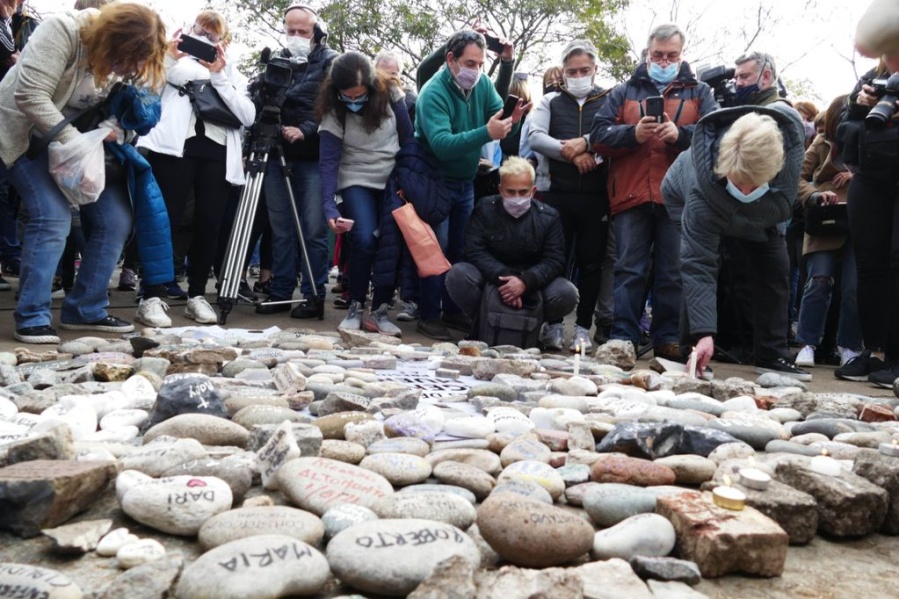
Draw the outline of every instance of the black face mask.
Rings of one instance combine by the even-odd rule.
[[[543,89],[543,95],[546,95],[550,93],[557,92],[561,89],[559,84],[554,84],[549,86],[545,86]]]

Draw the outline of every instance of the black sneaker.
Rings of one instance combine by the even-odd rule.
[[[876,357],[871,356],[870,351],[866,350],[851,360],[844,365],[834,371],[835,377],[840,379],[858,382],[864,382],[869,380],[869,375],[884,370],[886,366],[883,361]]]
[[[467,334],[471,331],[473,322],[463,313],[459,312],[460,313],[443,313],[441,319],[442,323],[447,327],[461,331]]]
[[[42,326],[24,327],[15,331],[14,335],[15,339],[23,343],[40,344],[60,344],[60,339],[56,330],[46,324]]]
[[[179,299],[188,300],[188,292],[181,288],[177,281],[170,281],[166,286],[166,297],[169,299]]]
[[[780,357],[775,360],[757,360],[756,365],[755,372],[761,374],[768,372],[772,372],[793,378],[798,380],[807,382],[812,380],[812,375],[784,358]]]
[[[879,370],[873,372],[866,378],[869,382],[880,387],[892,390],[894,382],[899,378],[899,361],[890,367],[885,367]]]
[[[270,295],[271,293],[271,279],[264,281],[257,281],[254,285],[252,291],[257,294]]]
[[[12,288],[11,284],[7,281],[0,274],[0,291],[8,291],[12,289]]]
[[[60,322],[60,328],[67,330],[83,330],[98,331],[114,333],[128,333],[134,331],[134,325],[124,320],[108,314],[108,316],[92,323],[68,323]]]
[[[238,299],[243,302],[251,304],[256,304],[259,300],[259,298],[250,287],[246,279],[242,279],[239,285],[238,294]]]
[[[264,302],[256,304],[255,311],[258,314],[266,315],[290,311],[292,303],[268,303]],[[289,301],[291,298],[281,298],[270,296],[266,302],[276,302]]]
[[[428,338],[438,341],[452,341],[452,338],[446,325],[442,320],[438,319],[425,320],[419,319],[416,326],[416,331]]]
[[[291,310],[290,317],[297,319],[310,319],[319,317],[319,307],[311,297],[306,297],[305,302],[298,305]],[[322,304],[322,310],[323,308],[324,298],[322,298],[318,301]]]

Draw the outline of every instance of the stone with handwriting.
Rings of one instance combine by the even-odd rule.
[[[134,486],[124,493],[121,503],[122,510],[134,520],[160,531],[176,535],[189,536],[196,535],[203,523],[212,516],[231,508],[233,499],[231,489],[225,481],[214,477],[175,476],[148,481]]]

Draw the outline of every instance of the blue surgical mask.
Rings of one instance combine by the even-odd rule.
[[[757,201],[759,199],[769,191],[770,187],[768,183],[765,183],[748,194],[745,194],[741,191],[728,179],[726,187],[727,192],[733,197],[742,203],[747,204]]]
[[[659,64],[654,62],[650,62],[648,71],[651,79],[657,83],[668,84],[672,82],[676,77],[680,68],[680,63],[670,63],[665,67],[663,67]]]
[[[366,93],[365,95],[352,99],[346,97],[342,94],[339,94],[339,100],[345,104],[347,109],[355,113],[360,112],[368,100],[368,94]]]

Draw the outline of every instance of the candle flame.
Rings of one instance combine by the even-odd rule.
[[[827,452],[826,448],[822,448],[821,455],[826,457],[827,456],[829,455],[828,450]]]
[[[732,480],[729,475],[725,475],[724,474],[723,479],[725,486],[729,487],[732,486]]]
[[[893,445],[899,445],[899,440],[895,439],[892,440]]]

